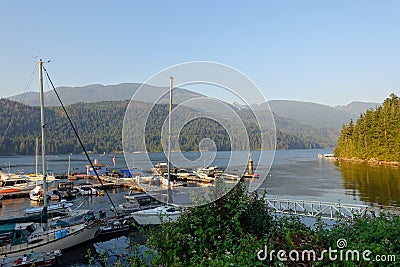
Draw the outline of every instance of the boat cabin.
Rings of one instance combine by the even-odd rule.
[[[90,164],[87,164],[86,167],[86,174],[89,176],[96,176],[95,169],[97,173],[99,175],[104,175],[107,173],[107,169],[108,165],[106,164],[99,164],[97,159],[95,159],[94,162],[93,167],[94,165],[94,170]]]

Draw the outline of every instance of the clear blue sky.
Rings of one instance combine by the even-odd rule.
[[[229,65],[242,71],[257,83],[268,99],[292,99],[332,105],[347,104],[353,100],[381,102],[392,92],[399,94],[400,76],[400,1],[338,1],[165,1],[17,1],[2,0],[0,4],[0,18],[1,36],[0,96],[5,97],[23,92],[35,65],[35,56],[52,60],[48,69],[56,86],[81,86],[94,83],[111,84],[126,82],[142,82],[155,73],[169,66],[189,61],[213,61]]]

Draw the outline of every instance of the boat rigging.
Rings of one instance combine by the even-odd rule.
[[[95,175],[95,176],[103,188],[104,186],[103,181],[101,180],[97,171],[91,159],[90,158],[88,153],[77,131],[75,126],[72,121],[55,87],[45,67],[43,65],[43,70],[44,70],[49,81],[53,89],[62,108],[69,122],[69,123],[73,130],[75,135],[76,136],[81,147],[90,165],[94,171]],[[105,189],[105,193],[107,197],[111,203],[112,206],[116,216],[118,216],[117,210],[115,205],[107,191]]]

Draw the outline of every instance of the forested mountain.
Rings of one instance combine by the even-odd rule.
[[[400,98],[391,93],[390,97],[385,100],[383,104],[375,109],[370,109],[363,113],[356,122],[350,121],[348,125],[343,125],[335,152],[335,156],[344,158],[373,159],[385,161],[400,161],[400,130],[399,126],[400,118]]]
[[[66,107],[87,149],[96,153],[118,151],[122,150],[121,136],[125,112],[129,101],[104,101],[95,103],[79,103],[70,105]],[[5,99],[0,99],[0,154],[34,154],[35,138],[40,136],[40,107],[33,107]],[[333,147],[336,141],[334,131],[314,128],[274,115],[277,129],[277,141],[278,149],[311,148],[322,148]],[[45,108],[46,126],[47,153],[51,154],[62,153],[78,153],[82,152],[63,112],[61,108],[56,106]],[[187,124],[181,131],[180,148],[185,151],[198,150],[199,141],[207,137],[215,140],[218,150],[229,150],[233,146],[240,150],[240,144],[231,144],[225,130],[214,121],[203,119],[196,119]],[[167,104],[157,104],[153,108],[146,127],[146,145],[148,151],[162,151],[160,134],[162,124],[168,113]],[[245,125],[250,137],[251,149],[259,149],[259,130],[247,110],[238,110],[239,117],[247,119]],[[141,102],[133,103],[132,113],[138,118],[143,115],[143,110],[150,108],[152,104]],[[185,106],[184,114],[201,114],[201,111],[195,110]],[[133,139],[144,138],[141,136],[132,136]],[[131,135],[136,135],[134,130]]]

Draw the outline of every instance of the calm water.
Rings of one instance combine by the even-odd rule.
[[[328,150],[291,150],[287,151],[277,151],[270,171],[267,178],[260,188],[265,189],[270,197],[311,200],[374,205],[387,205],[400,206],[400,169],[388,167],[375,167],[360,163],[338,162],[328,159],[321,159],[317,157],[319,153],[332,153]],[[0,157],[0,167],[4,170],[10,166],[11,173],[21,169],[26,173],[35,172],[35,156],[13,156],[11,157]],[[48,156],[47,161],[48,168],[57,174],[66,174],[68,166],[68,155]],[[91,155],[92,160],[96,159],[101,163],[108,164],[110,170],[118,170],[127,168],[123,154],[116,154],[115,167],[112,159],[114,155],[108,155]],[[4,216],[4,209],[18,210],[20,207],[23,211],[27,206],[35,204],[25,199],[13,199],[12,205],[8,205],[8,200],[3,200],[4,208],[0,210],[0,215]],[[71,169],[84,173],[86,169],[87,160],[83,154],[71,155]],[[219,152],[213,164],[225,167],[230,155],[229,152]],[[150,156],[154,162],[165,162],[164,154],[151,152]],[[110,205],[103,196],[90,199],[91,204]],[[113,190],[110,195],[117,203],[124,200],[119,190]],[[140,156],[136,156],[132,163],[136,166],[146,168],[140,160]],[[197,158],[199,153],[186,153],[187,158]],[[257,162],[258,154],[256,150],[253,154],[253,161]]]
[[[336,202],[362,204],[367,204],[372,206],[387,205],[400,206],[400,169],[385,167],[374,167],[358,163],[338,162],[328,159],[321,159],[317,157],[319,153],[333,153],[328,150],[292,150],[288,151],[277,151],[273,164],[267,178],[260,188],[265,189],[270,197]],[[35,156],[14,156],[12,157],[0,157],[0,167],[6,169],[9,165],[12,172],[23,169],[27,173],[35,171]],[[36,204],[27,199],[13,199],[11,200],[3,200],[3,207],[0,212],[2,218],[23,212],[25,208]],[[59,174],[66,174],[68,166],[68,155],[48,156],[48,168]],[[113,155],[91,155],[92,159],[98,159],[100,163],[105,163],[109,165],[109,169],[123,169],[127,167],[122,154],[117,153],[115,167],[112,160]],[[119,243],[128,246],[132,236],[129,238],[123,237],[116,241],[100,242],[94,245],[89,245],[70,252],[74,255],[81,254],[85,255],[87,248],[103,249],[111,244]],[[96,211],[101,210],[110,210],[110,204],[106,197],[100,196],[90,197],[84,206]],[[87,162],[84,155],[71,155],[71,167],[81,172],[85,172]],[[108,192],[116,205],[124,201],[123,194],[125,193],[123,189],[117,189]],[[213,163],[224,167],[229,157],[229,152],[219,152]],[[163,154],[155,153],[150,155],[154,162],[165,162]],[[130,160],[137,166],[141,168],[140,156]],[[198,153],[187,153],[188,158],[198,158]],[[254,151],[253,160],[257,162],[258,154]],[[137,236],[137,231],[131,234]],[[77,262],[75,266],[82,265]],[[75,202],[81,202],[78,198]]]

